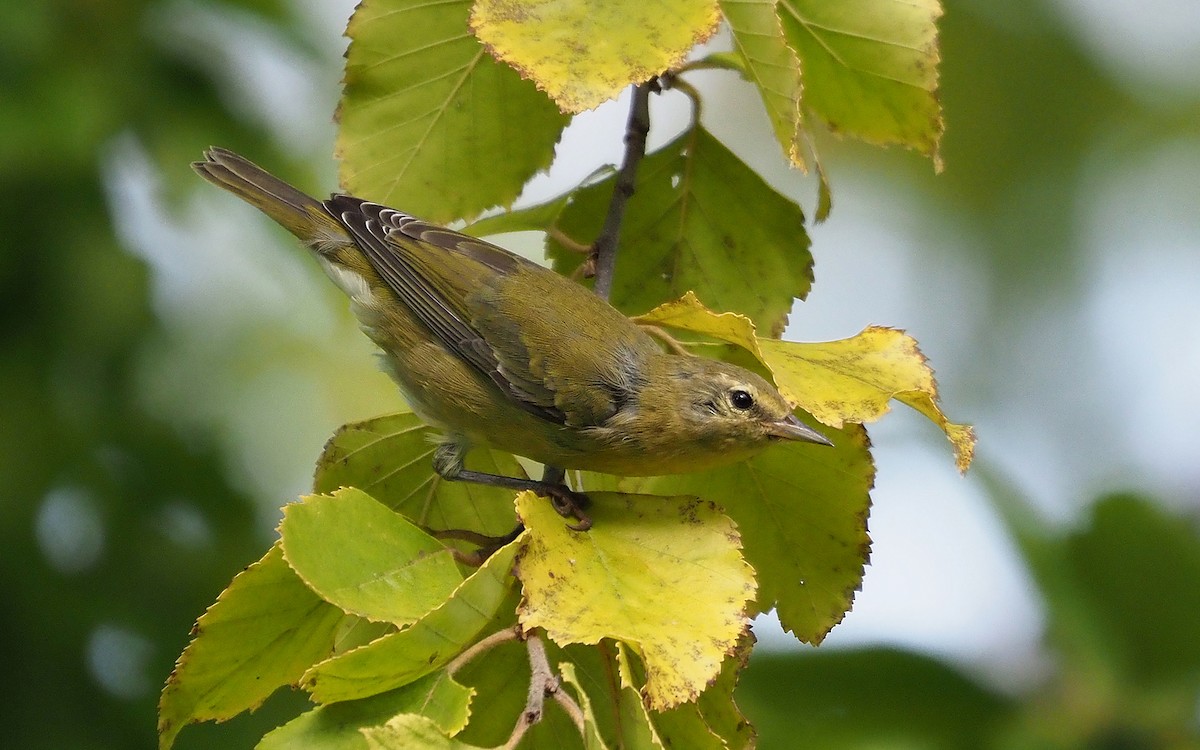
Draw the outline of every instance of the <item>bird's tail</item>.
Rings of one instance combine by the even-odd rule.
[[[193,169],[208,181],[236,195],[257,208],[302,240],[319,251],[351,244],[352,239],[342,224],[327,211],[322,203],[272,175],[243,157],[225,149],[214,147],[205,151],[205,160],[192,163]]]

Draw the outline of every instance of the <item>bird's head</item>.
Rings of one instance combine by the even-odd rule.
[[[775,441],[793,441],[832,445],[828,439],[796,418],[791,407],[775,387],[759,375],[739,366],[707,358],[671,355],[661,385],[664,392],[653,397],[657,403],[672,405],[667,413],[659,412],[659,418],[665,421],[663,428],[689,442],[710,451],[728,451],[732,456],[750,454]]]

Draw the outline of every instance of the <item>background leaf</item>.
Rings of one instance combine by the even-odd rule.
[[[558,138],[567,120],[543,94],[505,65],[495,61],[471,34],[466,23],[471,1],[427,3],[420,0],[366,0],[358,6],[346,32],[352,41],[347,53],[343,96],[339,110],[340,125],[336,150],[342,160],[340,181],[347,191],[439,223],[474,216],[490,206],[511,204],[529,177],[549,167]]]
[[[756,652],[738,687],[736,696],[760,734],[759,748],[821,748],[825,750],[860,750],[865,746],[915,747],[947,750],[1015,747],[1004,740],[1005,731],[1011,729],[1012,699],[982,685],[953,668],[926,657],[891,649],[876,648],[853,651],[819,649],[802,653]],[[1016,747],[1073,747],[1068,744],[1027,744],[1022,736]],[[786,685],[786,700],[779,695]]]

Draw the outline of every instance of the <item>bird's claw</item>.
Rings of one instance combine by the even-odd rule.
[[[548,494],[553,508],[562,518],[574,519],[578,523],[568,523],[567,527],[572,530],[580,532],[586,532],[592,527],[593,523],[591,519],[584,510],[588,502],[586,495],[570,491],[564,487]]]

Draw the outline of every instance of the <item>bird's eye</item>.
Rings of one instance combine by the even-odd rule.
[[[733,406],[740,410],[745,410],[751,408],[754,404],[754,399],[749,393],[743,390],[733,390],[730,394],[730,399]]]

